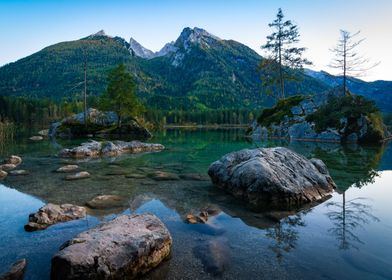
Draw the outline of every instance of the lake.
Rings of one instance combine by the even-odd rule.
[[[80,232],[121,214],[150,212],[158,216],[168,228],[173,238],[172,257],[142,279],[392,279],[392,145],[373,147],[303,142],[288,143],[284,141],[252,142],[243,137],[244,131],[240,129],[204,130],[173,129],[156,133],[151,142],[164,144],[167,149],[158,153],[131,155],[87,161],[60,160],[55,154],[62,148],[76,145],[81,141],[37,142],[19,141],[14,144],[2,147],[1,156],[16,154],[23,157],[22,169],[30,170],[30,175],[17,177],[10,176],[0,182],[0,273],[4,272],[12,263],[21,258],[27,258],[29,264],[25,279],[49,279],[51,258],[63,243]],[[253,212],[224,192],[212,186],[206,174],[209,165],[227,153],[245,148],[269,147],[285,146],[309,158],[314,157],[322,159],[327,165],[338,188],[330,199],[312,208],[306,208],[298,212],[277,212],[259,213]],[[23,228],[30,214],[48,202],[83,205],[96,196],[112,194],[126,197],[130,204],[126,207],[109,210],[89,211],[89,215],[83,219],[51,226],[47,230],[28,233]],[[199,181],[187,178],[171,181],[155,181],[147,177],[139,179],[126,178],[123,174],[138,173],[150,173],[157,170],[180,174],[201,174]],[[82,169],[91,173],[91,178],[79,181],[63,181],[64,174],[53,173],[56,168],[69,163],[77,163]],[[207,207],[215,209],[216,214],[210,218],[207,224],[187,224],[184,219],[188,213],[195,213]]]

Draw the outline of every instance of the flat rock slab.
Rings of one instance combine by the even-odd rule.
[[[61,173],[73,172],[74,171],[80,168],[79,167],[78,165],[73,165],[73,164],[71,165],[66,165],[61,167],[56,170],[56,172]]]
[[[58,205],[50,203],[41,208],[35,213],[29,214],[29,223],[24,226],[25,230],[30,232],[32,231],[41,230],[45,229],[51,225],[59,223],[73,220],[82,218],[86,216],[86,209],[83,207],[70,204],[66,204]]]
[[[81,171],[83,172],[74,173],[76,174],[69,175],[64,178],[65,180],[70,181],[84,179],[90,178],[90,173],[85,171]]]
[[[320,159],[313,159],[309,160],[302,156],[286,148],[280,147],[274,148],[246,149],[228,154],[224,156],[219,160],[211,164],[208,171],[209,176],[214,184],[235,196],[247,202],[252,206],[256,208],[265,208],[288,209],[312,202],[322,200],[330,196],[336,186],[329,174],[326,166]]]
[[[21,259],[12,265],[9,271],[4,274],[0,276],[0,280],[23,280],[27,265],[27,260],[25,259]]]
[[[63,149],[59,154],[60,157],[69,158],[95,158],[103,156],[117,156],[123,154],[132,154],[145,152],[149,152],[160,151],[164,149],[164,145],[158,144],[144,143],[139,141],[135,141],[127,142],[123,141],[103,142],[98,142],[93,140],[87,143],[83,143],[79,146],[71,149]]]
[[[143,179],[147,177],[147,176],[143,174],[134,173],[132,174],[128,174],[125,176],[126,178],[139,179]]]
[[[133,279],[149,271],[160,264],[163,260],[169,256],[171,250],[172,240],[169,232],[163,223],[155,216],[151,214],[144,214],[140,215],[122,215],[109,222],[101,224],[94,228],[79,234],[74,238],[66,242],[58,253],[52,258],[51,279],[59,280],[66,279]]]
[[[116,208],[124,206],[125,202],[125,198],[115,195],[100,195],[87,202],[86,205],[87,206],[92,209],[105,209]]]

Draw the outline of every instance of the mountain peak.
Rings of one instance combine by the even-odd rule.
[[[209,44],[213,43],[213,42],[221,40],[220,38],[212,34],[201,28],[195,27],[193,29],[189,27],[185,27],[187,28],[184,28],[179,37],[176,41],[175,44],[178,48],[179,47],[183,46],[186,50],[189,49],[190,44],[197,44],[209,47]]]
[[[91,35],[93,36],[107,36],[104,30],[103,29],[99,31],[94,34]]]
[[[149,59],[155,57],[155,53],[148,49],[144,47],[133,38],[131,36],[129,44],[130,45],[129,50],[134,53],[134,55],[144,58]]]
[[[221,40],[220,38],[212,34],[201,28],[195,27],[193,29],[189,27],[187,27],[183,29],[179,38],[181,40],[188,40],[196,42],[200,40],[202,38],[208,38],[216,40]]]

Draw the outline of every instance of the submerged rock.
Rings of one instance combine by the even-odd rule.
[[[94,158],[104,156],[116,156],[127,153],[131,154],[145,152],[149,152],[160,151],[164,149],[164,146],[160,144],[155,144],[145,143],[138,141],[124,142],[126,141],[100,142],[95,141],[91,141],[86,143],[82,143],[80,146],[70,149],[63,149],[59,154],[60,157],[69,158]]]
[[[18,156],[14,155],[12,155],[10,156],[2,162],[4,163],[2,164],[12,164],[16,166],[17,166],[22,163],[22,158]]]
[[[231,254],[227,239],[223,238],[216,238],[205,242],[195,247],[193,251],[196,257],[200,259],[203,265],[206,272],[211,274],[215,276],[221,276],[228,267],[229,267],[231,259]]]
[[[219,160],[211,164],[208,171],[209,176],[214,184],[235,196],[247,202],[255,208],[267,208],[287,209],[323,199],[329,196],[336,186],[329,174],[325,165],[321,160],[315,159],[309,160],[302,156],[286,148],[280,147],[274,148],[246,149],[228,154],[224,156]]]
[[[30,232],[32,231],[41,230],[45,229],[51,225],[59,223],[73,220],[82,218],[86,216],[86,209],[83,207],[70,204],[66,204],[58,205],[50,203],[41,208],[35,213],[29,214],[29,223],[24,226],[25,230]]]
[[[161,171],[157,171],[153,173],[149,176],[154,180],[159,181],[163,181],[178,180],[180,179],[178,175],[174,173],[165,172]]]
[[[155,216],[151,214],[143,214],[141,215],[122,215],[109,222],[101,224],[94,228],[79,234],[74,238],[68,241],[62,246],[60,251],[52,258],[51,279],[133,279],[149,271],[160,264],[163,260],[169,256],[171,250],[172,240],[169,232],[163,223]]]
[[[124,206],[125,199],[122,197],[115,195],[100,195],[87,202],[86,204],[89,208],[96,209],[102,209],[115,208],[119,207]]]
[[[147,176],[143,174],[133,173],[132,174],[128,174],[125,176],[126,178],[139,179],[143,179],[147,177]]]
[[[35,141],[40,141],[44,139],[43,136],[33,136],[29,138],[30,140]]]
[[[207,211],[201,211],[198,215],[192,214],[188,214],[186,217],[185,221],[190,224],[196,224],[200,223],[204,224],[208,222],[208,217],[209,215]]]
[[[67,165],[63,166],[57,169],[56,172],[61,173],[65,173],[72,172],[78,169],[80,167],[77,165]]]
[[[27,265],[27,261],[26,259],[22,259],[12,264],[12,265],[9,271],[4,274],[0,276],[0,280],[23,280]]]
[[[65,180],[70,181],[74,180],[85,179],[90,178],[90,173],[86,171],[81,171],[83,172],[74,173],[76,174],[69,175],[65,177]]]
[[[179,176],[182,180],[193,181],[204,181],[208,180],[208,178],[207,176],[196,173],[184,173],[186,174],[182,174]]]
[[[21,170],[21,169],[19,170],[13,170],[9,172],[9,175],[16,176],[23,176],[31,174],[28,172],[30,171],[25,170]]]

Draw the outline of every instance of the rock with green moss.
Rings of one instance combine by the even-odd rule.
[[[125,137],[139,140],[148,139],[152,137],[151,133],[134,119],[130,119],[122,123],[121,127],[118,127],[118,117],[116,113],[109,111],[107,112],[98,110],[90,107],[87,111],[87,124],[85,124],[84,116],[84,112],[76,114],[61,121],[52,124],[49,130],[49,136],[52,137],[67,138],[84,137],[90,135],[104,137],[116,137],[125,136]]]
[[[340,96],[336,90],[318,95],[304,97],[302,96],[294,96],[278,101],[277,105],[272,108],[263,110],[255,123],[251,127],[248,134],[254,139],[267,138],[277,138],[291,140],[298,140],[343,143],[378,143],[389,137],[390,134],[383,122],[382,117],[379,111],[372,102],[361,96],[355,95]]]

